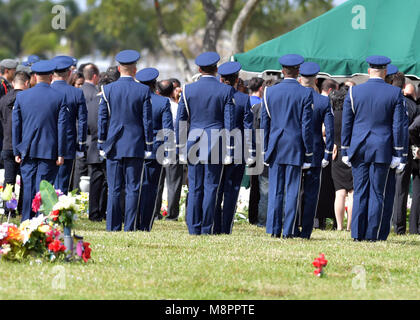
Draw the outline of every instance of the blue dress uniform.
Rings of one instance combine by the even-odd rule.
[[[394,168],[400,163],[403,150],[403,123],[404,113],[403,98],[400,89],[387,84],[380,78],[371,78],[365,83],[351,88],[344,102],[343,110],[342,145],[343,162],[352,166],[354,185],[353,213],[351,227],[351,235],[354,240],[377,240],[384,208],[384,194],[389,174],[389,167]],[[366,59],[373,69],[379,69],[384,68],[391,62],[389,58],[381,56],[371,56]]]
[[[22,160],[21,165],[21,171],[24,188],[24,193],[22,215],[22,221],[30,219],[35,215],[31,210],[32,200],[39,189],[39,184],[43,179],[53,184],[57,173],[58,168],[56,164],[58,157],[63,157],[65,153],[67,110],[65,96],[51,87],[48,83],[41,82],[32,88],[18,93],[12,115],[12,135],[13,151],[15,156],[20,156]],[[33,72],[40,74],[51,74],[55,68],[55,64],[50,61],[41,61],[32,65]]]
[[[334,143],[334,118],[332,109],[330,99],[318,93],[312,88],[309,89],[312,90],[314,106],[313,112],[312,125],[313,129],[312,133],[313,139],[313,158],[310,169],[303,171],[303,195],[301,203],[302,206],[301,211],[302,213],[301,222],[302,230],[296,229],[295,236],[308,239],[310,238],[313,228],[314,220],[319,196],[321,180],[321,170],[328,165],[332,158]],[[315,77],[320,70],[319,65],[313,62],[304,62],[300,68],[300,74],[305,77]],[[322,128],[323,123],[325,125],[326,137],[326,143],[324,142]]]
[[[379,229],[378,240],[385,240],[388,238],[391,228],[391,222],[393,211],[394,202],[396,189],[396,173],[398,168],[394,169],[390,169],[386,187],[385,192],[383,213]],[[404,106],[403,133],[404,149],[400,166],[404,166],[407,162],[408,153],[409,145],[409,136],[408,132],[409,122],[408,112],[406,104],[405,99],[403,100]],[[392,75],[397,73],[399,69],[395,66],[390,64],[387,67],[387,75]]]
[[[262,110],[262,127],[264,131],[264,160],[269,166],[269,187],[266,232],[276,237],[280,237],[282,233],[284,238],[293,237],[295,228],[303,164],[306,168],[312,162],[313,152],[312,122],[313,112],[313,95],[311,90],[302,86],[293,78],[286,78],[280,83],[265,89]],[[304,58],[299,55],[287,55],[280,58],[280,64],[287,67],[297,67],[304,62]]]
[[[219,186],[215,214],[215,219],[213,233],[218,234],[222,233],[226,234],[230,234],[232,230],[236,206],[245,169],[245,161],[244,152],[240,151],[239,158],[234,157],[234,163],[224,166],[221,182]],[[253,148],[252,144],[249,139],[245,139],[245,133],[243,129],[252,130],[253,126],[253,115],[251,111],[250,99],[249,96],[235,89],[234,98],[235,103],[234,112],[234,128],[241,131],[242,147],[248,149],[252,154]],[[227,62],[220,66],[218,72],[222,76],[237,75],[241,69],[240,63],[236,62]],[[223,209],[222,207],[223,200]]]
[[[220,182],[223,164],[220,158],[214,163],[209,163],[212,152],[217,152],[216,148],[221,146],[221,139],[211,139],[211,130],[218,131],[225,129],[231,131],[234,125],[233,123],[234,105],[233,101],[234,89],[227,85],[220,83],[213,75],[204,75],[196,82],[185,86],[180,99],[176,121],[176,135],[177,147],[181,148],[180,159],[182,161],[185,144],[188,151],[188,183],[189,189],[186,219],[189,233],[194,235],[207,234],[212,234],[213,230],[215,206],[218,188]],[[195,63],[201,67],[208,67],[215,66],[220,59],[219,55],[214,52],[206,52],[196,58]],[[189,122],[188,141],[180,140],[186,130],[185,123]],[[191,161],[193,157],[192,153],[196,149],[199,144],[199,161]]]
[[[106,221],[108,231],[122,231],[122,215],[120,203],[121,188],[125,185],[125,214],[124,231],[135,231],[135,221],[138,207],[139,193],[141,182],[141,175],[145,151],[151,152],[153,145],[152,111],[149,88],[137,82],[130,76],[121,76],[118,80],[103,87],[101,100],[98,113],[98,148],[101,154],[106,157],[108,190],[107,216]],[[120,64],[131,65],[136,63],[141,55],[135,50],[124,50],[117,55],[116,59]]]
[[[152,156],[144,161],[143,175],[140,195],[139,211],[137,216],[136,227],[137,230],[146,231],[151,231],[153,224],[153,215],[156,203],[156,199],[158,190],[159,182],[161,176],[163,159],[157,159],[157,152],[159,147],[163,145],[164,141],[159,141],[156,139],[159,131],[164,130],[169,130],[173,133],[173,119],[169,99],[158,95],[151,90],[150,89],[152,108],[153,130],[153,136],[154,140]],[[152,68],[147,68],[140,71],[136,74],[136,79],[145,85],[156,80],[159,75],[158,69]]]
[[[82,90],[69,85],[65,80],[55,80],[51,85],[51,87],[64,94],[66,98],[66,104],[68,108],[68,120],[66,146],[66,150],[64,156],[65,160],[64,164],[59,168],[55,183],[55,187],[60,190],[65,194],[69,193],[70,179],[72,173],[76,151],[79,156],[83,156],[86,147],[87,129],[87,109],[84,95]],[[58,56],[53,59],[57,66],[55,71],[62,72],[66,71],[72,66],[74,62],[73,58],[66,56]]]

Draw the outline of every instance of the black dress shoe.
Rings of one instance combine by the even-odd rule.
[[[281,234],[271,234],[271,237],[274,238],[281,238]]]
[[[356,242],[361,242],[362,240],[363,239],[355,238],[352,240]]]
[[[284,238],[282,239],[290,239],[295,237],[292,235],[287,235],[282,237]]]

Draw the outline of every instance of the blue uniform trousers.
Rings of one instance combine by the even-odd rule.
[[[156,205],[156,201],[159,184],[160,176],[161,178],[162,166],[154,159],[149,159],[144,161],[143,175],[140,193],[139,211],[137,216],[136,227],[137,230],[146,231],[151,231],[154,219],[154,210]]]
[[[223,166],[219,164],[202,164],[200,163],[195,165],[188,164],[188,185],[189,189],[186,220],[188,228],[190,234],[194,235],[207,234],[212,234],[213,231],[214,217],[218,189],[220,182]]]
[[[138,209],[139,193],[141,181],[141,176],[143,164],[143,158],[125,158],[116,160],[108,159],[106,160],[107,168],[108,196],[106,225],[107,231],[121,231],[122,227],[122,213],[120,203],[120,198],[123,185],[125,185],[125,212],[124,231],[135,231],[135,222]]]
[[[299,194],[302,172],[302,168],[298,166],[279,164],[271,164],[269,170],[269,183],[268,204],[267,217],[266,232],[270,234],[278,236],[283,233],[283,237],[292,237],[294,233],[299,199]]]
[[[396,188],[396,169],[390,169],[388,177],[385,191],[384,206],[383,213],[379,229],[378,240],[386,240],[389,235],[391,228],[391,223],[393,212],[394,203]]]
[[[378,240],[379,229],[383,215],[385,187],[387,183],[389,168],[389,164],[375,163],[367,163],[357,160],[351,162],[354,181],[354,191],[353,210],[351,228],[351,235],[353,239],[365,240]]]
[[[69,193],[70,183],[70,179],[73,167],[74,160],[72,159],[65,159],[64,163],[63,165],[59,167],[57,175],[55,181],[54,186],[55,184],[55,188],[60,190],[65,194]]]
[[[22,222],[32,218],[38,213],[32,212],[32,201],[39,190],[40,184],[42,180],[45,180],[52,184],[54,183],[58,171],[58,167],[55,160],[40,159],[34,158],[26,158],[22,161],[21,168],[21,172],[24,190],[23,195]]]
[[[241,184],[245,169],[245,165],[241,164],[232,164],[224,166],[221,182],[218,190],[217,203],[215,211],[215,218],[213,232],[214,234],[218,234],[222,233],[226,234],[230,234],[232,231],[237,202],[240,190]],[[222,206],[222,200],[223,202],[223,209]]]
[[[319,167],[312,167],[306,170],[303,170],[303,197],[301,203],[302,206],[301,209],[302,214],[301,219],[301,224],[302,228],[300,231],[298,228],[298,223],[295,224],[295,236],[303,238],[309,239],[313,230],[314,220],[316,212],[319,196],[321,180],[321,173],[322,169]]]

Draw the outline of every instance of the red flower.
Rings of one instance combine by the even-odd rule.
[[[164,217],[168,215],[168,213],[165,209],[165,211],[163,211],[162,216],[164,216]]]
[[[32,211],[34,212],[38,212],[40,208],[42,202],[41,197],[41,195],[39,191],[35,196],[35,197],[32,202]]]
[[[318,268],[314,271],[314,275],[319,276],[321,276],[322,270],[322,268]]]
[[[50,216],[54,222],[55,221],[57,220],[60,213],[60,211],[58,210],[54,210],[56,211],[52,211],[51,215],[50,213]]]
[[[49,250],[55,252],[53,253],[59,252],[63,252],[67,249],[66,248],[59,240],[55,240],[49,244],[48,248]]]
[[[317,259],[316,257],[313,262],[312,261],[313,266],[317,268],[314,272],[315,275],[320,276],[323,274],[323,267],[327,266],[328,260],[325,259],[325,256],[322,252]]]
[[[86,242],[83,243],[84,251],[83,249],[82,260],[83,258],[84,262],[87,262],[91,257],[91,248],[89,247],[90,243]]]

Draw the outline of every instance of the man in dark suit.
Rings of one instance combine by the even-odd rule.
[[[81,88],[84,94],[86,102],[86,106],[91,101],[95,99],[98,92],[97,85],[98,85],[99,77],[100,72],[97,66],[91,63],[87,63],[80,66],[82,72],[85,79],[85,81]],[[74,171],[73,175],[72,180],[73,189],[80,189],[79,183],[80,183],[81,176],[87,176],[89,173],[88,169],[87,154],[85,153],[82,157],[76,158],[74,166]],[[88,135],[87,148],[89,148],[90,143]]]
[[[17,93],[28,89],[30,85],[30,75],[25,72],[20,71],[15,74],[15,77],[12,83],[14,87],[7,94],[0,99],[0,119],[3,130],[4,137],[3,138],[3,149],[1,153],[4,164],[5,172],[4,187],[8,184],[15,186],[17,174],[20,174],[20,166],[15,161],[12,144],[12,112],[16,99]],[[23,190],[23,184],[21,180],[19,200],[17,208],[20,214],[22,212]],[[16,214],[14,210],[10,212],[13,218]],[[7,208],[6,212],[10,210]]]
[[[52,74],[56,67],[55,63],[48,61],[39,61],[32,66],[32,71],[36,73],[37,85],[30,89],[18,93],[12,115],[12,143],[16,162],[21,164],[21,171],[24,188],[24,192],[22,216],[22,221],[30,219],[37,213],[32,212],[32,201],[39,187],[41,181],[46,180],[53,185],[59,168],[64,162],[67,121],[67,109],[65,95],[50,87],[52,79]]]
[[[86,157],[86,161],[89,167],[90,175],[89,204],[89,220],[94,221],[101,221],[106,218],[107,194],[108,189],[106,179],[106,163],[104,158],[99,155],[99,151],[97,146],[98,136],[98,113],[100,100],[101,96],[97,88],[98,83],[100,87],[101,87],[112,82],[109,77],[105,76],[99,80],[99,69],[94,65],[92,64],[85,67],[84,73],[89,76],[90,80],[86,80],[82,88],[86,98],[88,113],[88,134],[90,139]]]
[[[125,214],[124,231],[134,231],[141,183],[141,174],[143,166],[143,160],[151,156],[153,145],[153,134],[152,111],[149,88],[142,84],[135,81],[134,77],[137,71],[136,64],[141,54],[134,50],[125,50],[116,55],[116,59],[119,63],[119,69],[121,76],[118,80],[103,87],[98,116],[98,140],[97,144],[100,151],[100,155],[107,158],[107,173],[108,191],[107,214],[107,231],[120,231],[122,227],[122,212],[120,204],[121,189],[125,184]]]
[[[66,99],[66,103],[68,110],[67,136],[66,143],[65,162],[59,169],[54,186],[65,194],[69,193],[71,175],[74,165],[75,158],[83,158],[86,149],[87,131],[87,112],[85,99],[83,91],[68,84],[67,81],[71,74],[70,69],[74,62],[72,57],[66,56],[56,56],[53,60],[56,65],[56,69],[54,73],[53,82],[50,86],[65,95]]]

